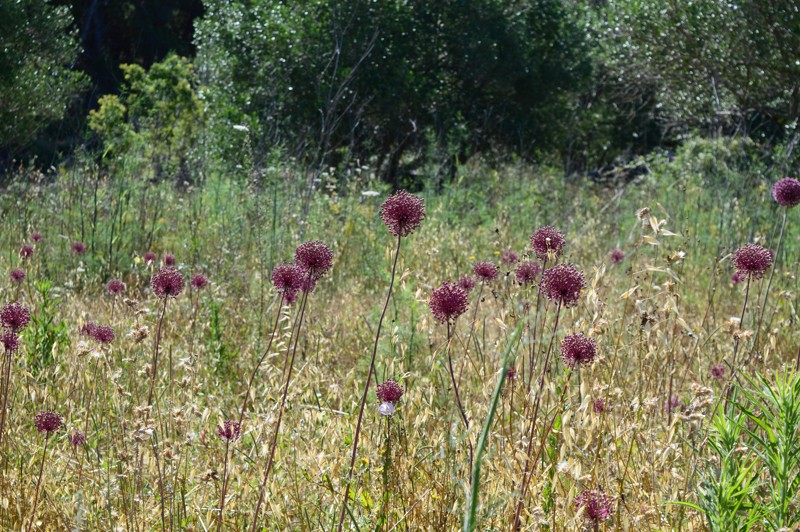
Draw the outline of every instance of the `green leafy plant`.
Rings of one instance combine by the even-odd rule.
[[[40,300],[36,308],[36,312],[32,314],[31,325],[26,334],[28,362],[32,372],[35,375],[52,364],[54,352],[65,348],[68,344],[68,331],[66,322],[58,318],[57,314],[62,300],[53,290],[52,282],[48,279],[43,279],[34,283],[34,288]]]

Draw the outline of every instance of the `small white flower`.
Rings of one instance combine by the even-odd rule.
[[[380,415],[381,414],[385,416],[389,416],[392,415],[395,411],[395,407],[393,403],[389,402],[382,402],[379,408]]]
[[[247,126],[243,125],[235,125],[234,124],[233,129],[237,131],[241,131],[245,132],[249,131],[249,128]]]
[[[378,191],[371,190],[361,191],[361,195],[367,197],[375,197],[379,195]]]

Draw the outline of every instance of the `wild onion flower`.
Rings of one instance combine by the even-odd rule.
[[[619,249],[615,249],[610,252],[609,257],[613,265],[616,265],[620,263],[625,259],[625,255],[623,251]]]
[[[435,319],[442,323],[447,323],[452,322],[467,310],[468,306],[468,302],[467,293],[460,287],[446,280],[439,288],[433,290],[429,303],[429,305]]]
[[[517,282],[521,285],[527,285],[535,282],[541,270],[541,265],[535,261],[524,261],[518,265],[515,271],[515,275]]]
[[[771,251],[757,244],[752,243],[736,250],[733,260],[735,268],[744,275],[748,275],[754,279],[761,279],[773,263],[773,256]]]
[[[42,411],[35,416],[34,423],[39,432],[45,432],[49,434],[58,430],[63,426],[63,417],[59,414],[52,411]]]
[[[184,279],[182,275],[178,270],[168,267],[164,267],[151,277],[151,287],[153,291],[159,298],[176,297],[180,294],[183,289],[184,283]]]
[[[95,325],[92,329],[90,334],[98,343],[103,344],[108,344],[112,342],[115,338],[115,334],[113,328],[109,326],[103,326]]]
[[[731,281],[734,285],[739,284],[745,281],[747,277],[743,272],[739,271],[735,271],[731,276]]]
[[[69,440],[73,447],[76,447],[80,445],[85,445],[86,441],[86,437],[84,433],[80,430],[76,430],[69,436]]]
[[[222,439],[231,442],[238,440],[240,436],[240,423],[230,420],[226,420],[222,424],[218,426],[217,431],[218,436]]]
[[[392,380],[387,380],[377,386],[376,395],[381,402],[396,403],[402,396],[404,392],[403,388],[396,382]]]
[[[79,255],[85,253],[86,249],[86,245],[82,242],[78,241],[74,241],[71,246],[71,249],[74,254]]]
[[[712,364],[710,368],[710,373],[713,378],[719,380],[723,379],[726,373],[726,367],[722,364]]]
[[[16,333],[25,328],[31,320],[30,311],[25,307],[18,303],[14,302],[15,303],[6,304],[0,311],[0,322],[5,327]]]
[[[469,293],[474,289],[475,285],[475,278],[469,275],[465,275],[458,280],[456,284],[461,288],[467,293]]]
[[[531,245],[534,252],[540,260],[548,260],[549,253],[557,257],[561,255],[566,242],[562,233],[552,226],[544,226],[536,231],[531,237]]]
[[[120,293],[124,291],[126,287],[123,281],[117,278],[112,278],[114,279],[109,280],[107,284],[107,290],[110,294],[115,295]]]
[[[12,269],[10,273],[10,277],[11,281],[18,283],[22,283],[26,277],[26,273],[23,269],[15,268],[17,269]]]
[[[493,262],[485,261],[479,261],[474,264],[473,269],[477,279],[485,283],[488,283],[492,281],[498,276],[499,272],[498,267]]]
[[[604,398],[596,398],[593,402],[593,411],[598,414],[602,414],[605,410],[606,406],[606,402]]]
[[[39,242],[41,239],[42,241],[42,235],[40,232],[36,231],[35,231],[31,234],[31,239],[35,242]]]
[[[144,254],[143,258],[146,264],[149,264],[154,262],[157,260],[157,256],[154,252],[150,251],[149,251]]]
[[[95,330],[97,326],[94,322],[90,321],[84,323],[79,330],[79,334],[86,336],[93,336]]]
[[[585,490],[575,498],[574,504],[577,511],[583,510],[583,517],[585,521],[589,521],[596,525],[605,521],[611,518],[613,514],[613,503],[601,490],[595,489],[593,490]]]
[[[772,190],[773,197],[777,203],[784,207],[791,208],[800,204],[800,181],[793,178],[784,178],[774,184]]]
[[[572,264],[560,264],[544,271],[540,284],[543,294],[551,301],[555,301],[568,308],[572,306],[576,305],[582,291],[586,286],[584,275]]]
[[[400,190],[387,198],[380,208],[380,216],[392,236],[399,237],[405,237],[409,235],[417,229],[426,216],[424,204],[424,200],[416,195]]]
[[[19,338],[17,334],[11,331],[4,331],[0,337],[0,342],[3,346],[6,352],[10,353],[18,350],[19,346]]]
[[[588,365],[592,363],[596,355],[596,342],[591,338],[587,337],[581,333],[566,336],[562,341],[561,350],[561,357],[565,364],[572,369],[577,365]]]
[[[317,280],[326,274],[332,266],[333,254],[329,247],[321,241],[317,240],[304,243],[297,247],[295,254],[295,261],[298,266],[309,272],[312,279]]]
[[[278,292],[287,293],[296,293],[303,288],[304,280],[307,275],[302,268],[294,264],[287,264],[283,263],[276,266],[273,270],[271,278],[273,285]]]
[[[502,264],[507,265],[511,265],[517,263],[519,259],[517,254],[511,249],[507,249],[501,253],[501,257],[500,260]]]
[[[196,273],[198,274],[193,275],[191,279],[190,284],[195,290],[199,290],[207,286],[209,281],[207,277],[201,273]]]
[[[164,257],[164,262],[165,266],[170,267],[174,267],[176,263],[176,259],[174,255],[171,253],[166,253]]]
[[[24,244],[21,248],[19,253],[20,257],[24,260],[31,258],[34,252],[34,250],[32,246],[28,244]]]
[[[513,380],[517,377],[518,373],[515,367],[509,367],[507,370],[506,374],[506,378],[509,380]]]

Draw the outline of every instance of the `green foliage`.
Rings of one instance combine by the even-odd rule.
[[[73,69],[79,49],[72,17],[67,7],[53,5],[49,2],[22,2],[15,0],[0,0],[0,99],[0,150],[19,148],[30,142],[43,127],[63,117],[74,97],[85,84],[85,76]]]
[[[68,345],[68,329],[65,321],[57,318],[58,311],[61,304],[61,298],[54,293],[52,282],[45,278],[35,282],[34,287],[40,300],[37,305],[36,312],[31,315],[31,323],[26,332],[28,362],[31,372],[35,375],[52,364],[54,359],[54,352],[61,351]]]
[[[143,161],[149,161],[155,176],[159,178],[164,175],[177,176],[182,181],[189,179],[187,165],[199,139],[202,128],[204,112],[198,93],[193,65],[184,58],[172,55],[161,62],[153,64],[148,71],[137,65],[121,65],[125,80],[125,87],[122,96],[108,95],[99,98],[99,109],[90,111],[89,126],[102,140],[104,147],[104,155],[116,157],[138,153]]]

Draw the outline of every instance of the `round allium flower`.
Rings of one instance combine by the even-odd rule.
[[[377,386],[377,398],[382,402],[396,403],[401,398],[404,392],[403,388],[396,382],[392,380],[387,380]]]
[[[469,293],[474,289],[475,285],[475,278],[469,275],[467,275],[462,277],[455,283],[467,293]]]
[[[710,368],[710,372],[712,377],[718,380],[723,379],[726,373],[726,367],[722,364],[712,364]]]
[[[596,342],[591,338],[587,337],[581,333],[566,336],[563,340],[561,347],[561,357],[565,364],[573,369],[576,365],[589,365],[594,359],[596,355]]]
[[[79,334],[86,336],[94,336],[94,330],[98,327],[95,323],[91,321],[87,321],[89,322],[84,323],[79,330]]]
[[[273,270],[271,278],[273,285],[278,292],[297,292],[302,289],[305,279],[309,275],[301,268],[294,264],[287,264],[283,263],[276,266]]]
[[[71,248],[72,252],[77,255],[85,253],[86,249],[87,249],[85,244],[84,243],[79,241],[76,241],[72,243]]]
[[[519,259],[516,253],[512,249],[507,249],[501,253],[501,263],[505,265],[509,265],[517,263]]]
[[[536,231],[531,237],[531,245],[534,252],[540,260],[547,260],[549,252],[553,254],[557,257],[560,256],[566,243],[565,239],[561,232],[551,226],[544,226]]]
[[[87,440],[85,434],[80,430],[75,430],[69,437],[70,443],[75,447],[85,444]]]
[[[747,277],[744,273],[739,271],[735,271],[731,276],[731,282],[736,285],[741,283],[745,281]]]
[[[238,440],[240,436],[240,423],[229,420],[225,420],[223,424],[219,425],[217,429],[217,433],[219,437],[230,442]]]
[[[10,278],[12,282],[20,283],[24,280],[26,276],[26,272],[24,270],[17,268],[10,271]]]
[[[380,208],[380,217],[386,226],[391,235],[398,237],[406,237],[417,229],[426,216],[424,204],[424,200],[416,195],[400,190],[387,198]]]
[[[467,293],[460,287],[446,280],[439,288],[433,290],[429,303],[430,308],[435,318],[442,323],[452,322],[467,310],[468,306],[468,300]]]
[[[611,518],[613,514],[613,505],[611,499],[604,494],[601,490],[596,489],[592,490],[585,490],[575,498],[574,504],[577,511],[583,510],[583,516],[584,520],[597,524],[601,523]]]
[[[151,287],[153,291],[159,298],[176,297],[181,293],[184,285],[184,279],[182,275],[178,270],[168,267],[164,267],[154,274],[151,280]]]
[[[665,400],[665,410],[670,412],[682,406],[679,396],[674,395],[669,398]]]
[[[620,263],[624,260],[625,256],[624,252],[619,249],[614,249],[609,253],[609,257],[613,265],[616,265]]]
[[[149,251],[144,254],[143,258],[145,262],[145,263],[149,264],[154,262],[157,260],[157,256],[153,251]]]
[[[34,252],[34,250],[32,246],[28,244],[24,244],[21,248],[19,253],[21,258],[24,260],[31,258]]]
[[[164,257],[164,262],[165,266],[170,267],[174,267],[176,263],[176,259],[174,255],[170,253],[166,253]]]
[[[107,344],[112,342],[115,338],[115,334],[113,328],[109,326],[102,326],[96,325],[92,327],[90,334],[98,343],[103,344]]]
[[[333,254],[329,247],[321,241],[317,240],[304,243],[297,247],[295,254],[295,261],[297,265],[311,273],[311,277],[316,280],[322,277],[332,266]]]
[[[25,328],[31,320],[30,311],[25,307],[15,302],[5,305],[0,312],[0,321],[4,327],[6,327],[13,332],[18,332]]]
[[[549,300],[558,302],[567,308],[576,305],[582,291],[586,286],[584,275],[573,264],[560,264],[544,271],[541,280],[540,285],[545,295]]]
[[[498,267],[493,262],[485,261],[479,261],[474,264],[473,270],[478,280],[487,283],[493,281],[498,276],[499,272]]]
[[[541,270],[541,265],[535,261],[524,261],[518,265],[515,271],[515,275],[517,282],[521,285],[527,285],[535,282]]]
[[[107,286],[107,290],[110,294],[115,295],[120,293],[125,290],[125,286],[124,282],[119,279],[115,278],[108,281]]]
[[[605,410],[606,406],[606,402],[604,398],[596,398],[593,402],[593,411],[598,414],[602,414]]]
[[[800,181],[793,178],[785,178],[780,180],[773,185],[772,192],[774,198],[776,202],[785,207],[790,208],[800,204]]]
[[[38,242],[42,240],[42,235],[40,232],[36,231],[35,231],[31,234],[31,238],[34,242]]]
[[[300,294],[296,291],[285,291],[283,294],[283,303],[287,305],[291,305],[297,301]]]
[[[773,260],[773,256],[771,251],[757,244],[752,243],[736,250],[733,260],[735,268],[744,275],[748,275],[755,279],[760,279],[770,267]]]
[[[207,277],[201,273],[196,273],[198,274],[193,275],[190,281],[190,284],[194,289],[199,290],[205,287],[209,282]]]
[[[42,411],[35,416],[34,423],[38,431],[50,433],[59,430],[63,424],[63,420],[62,416],[52,411]]]
[[[388,402],[382,402],[379,407],[379,414],[386,416],[391,416],[396,410],[394,403]]]
[[[0,337],[0,342],[3,346],[6,352],[13,352],[18,350],[19,346],[19,338],[15,332],[9,331],[4,331]]]

